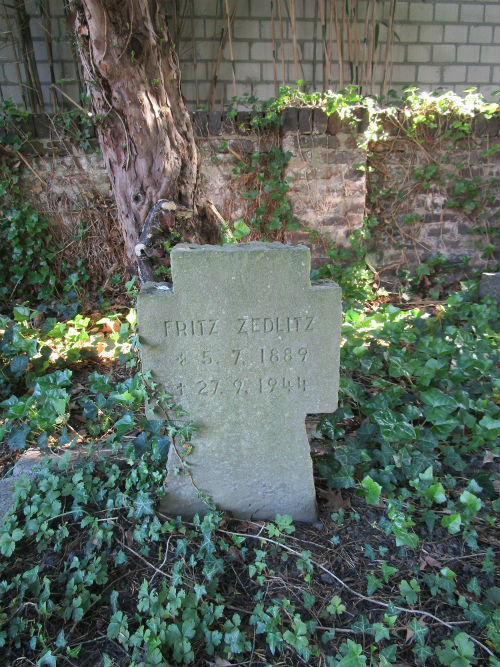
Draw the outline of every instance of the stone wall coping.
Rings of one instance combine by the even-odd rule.
[[[282,134],[293,133],[297,134],[334,135],[341,133],[362,133],[368,128],[368,110],[364,107],[353,107],[357,122],[355,127],[335,112],[328,116],[322,108],[296,107],[286,107],[281,113],[280,129]],[[201,139],[209,137],[238,135],[240,136],[256,134],[251,122],[253,118],[263,117],[262,113],[238,111],[234,118],[226,112],[197,110],[191,113],[195,137]],[[35,153],[49,151],[67,153],[64,142],[57,138],[53,129],[51,117],[47,114],[32,114],[20,123],[21,129],[33,140],[48,141],[46,145],[36,145]],[[478,137],[495,137],[500,135],[500,113],[476,115],[473,121],[473,134]],[[381,121],[387,120],[386,128],[391,135],[390,121],[391,115],[382,109],[377,113]],[[95,129],[89,143],[98,147]],[[443,115],[444,120],[450,116]],[[404,123],[404,118],[399,119]]]

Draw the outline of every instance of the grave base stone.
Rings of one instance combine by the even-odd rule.
[[[479,292],[481,298],[486,296],[496,300],[500,305],[500,271],[495,273],[483,273],[481,277]]]
[[[312,522],[317,519],[312,464],[305,428],[305,414],[334,411],[337,403],[341,310],[341,289],[328,280],[310,285],[310,250],[304,246],[288,247],[279,243],[254,243],[220,246],[176,245],[171,254],[173,289],[163,283],[145,283],[138,298],[138,321],[142,363],[185,410],[196,428],[191,440],[192,452],[185,460],[190,467],[186,470],[180,447],[171,447],[168,460],[167,493],[161,509],[171,515],[192,516],[209,510],[199,495],[207,495],[216,506],[240,518],[273,519],[277,513],[291,515],[295,520]]]

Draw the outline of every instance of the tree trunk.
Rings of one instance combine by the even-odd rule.
[[[119,220],[128,254],[133,257],[134,248],[148,212],[159,199],[166,199],[193,210],[197,171],[197,155],[192,124],[181,93],[178,62],[168,31],[165,0],[79,0],[75,24],[84,76],[91,96],[93,110],[98,116],[97,129],[99,141],[116,200]]]

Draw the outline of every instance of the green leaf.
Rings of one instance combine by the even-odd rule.
[[[367,595],[370,596],[378,589],[383,587],[382,581],[378,578],[372,573],[367,575]]]
[[[15,549],[16,542],[21,540],[24,536],[24,531],[19,528],[15,528],[12,532],[3,531],[0,537],[0,553],[6,557],[10,557],[13,553]]]
[[[420,591],[420,587],[417,581],[413,577],[409,582],[405,579],[400,582],[399,587],[400,592],[402,596],[407,602],[408,604],[412,605],[416,603],[418,599],[418,594]]]
[[[370,633],[372,626],[370,622],[366,616],[362,614],[352,623],[351,627],[352,631],[358,634],[366,634]]]
[[[470,640],[467,634],[461,631],[454,639],[455,645],[456,645],[461,655],[465,657],[474,657],[474,644]]]
[[[444,488],[442,484],[440,482],[433,484],[423,491],[425,496],[434,502],[438,503],[442,503],[446,502],[446,496]]]
[[[386,563],[386,561],[382,561],[381,565],[381,569],[383,577],[385,583],[388,583],[389,579],[391,575],[398,571],[398,568],[391,566]]]
[[[489,436],[497,437],[500,436],[500,420],[493,418],[486,414],[482,418],[479,422],[479,426],[489,432]]]
[[[363,647],[349,639],[339,648],[344,657],[340,661],[336,663],[336,667],[366,667],[366,657],[362,655]]]
[[[457,513],[443,516],[440,524],[447,529],[450,534],[454,534],[459,533],[462,522],[461,515]]]
[[[389,630],[383,623],[377,622],[373,624],[373,629],[375,632],[374,638],[377,643],[383,639],[390,639],[390,634]]]
[[[28,307],[22,306],[15,306],[13,309],[13,313],[15,321],[20,322],[28,321],[30,317],[30,311]]]
[[[29,434],[31,429],[29,425],[24,425],[12,429],[9,435],[8,440],[8,444],[11,449],[18,450],[25,449],[28,445],[26,439]]]
[[[238,240],[239,240],[251,233],[251,230],[245,223],[242,218],[234,222],[234,228],[233,237]]]
[[[425,644],[425,638],[429,631],[427,627],[421,624],[414,618],[412,618],[409,624],[409,626],[413,633],[413,638],[417,644]]]
[[[285,514],[285,515],[276,514],[275,519],[276,524],[280,532],[283,532],[289,534],[293,533],[295,531],[295,527],[293,525],[293,518],[289,515]]]
[[[57,663],[56,662],[56,658],[49,649],[36,663],[37,667],[56,667]]]
[[[420,662],[424,663],[431,657],[433,653],[432,649],[428,646],[424,644],[417,644],[412,650],[413,652]]]
[[[441,575],[448,579],[455,579],[457,574],[448,567],[446,566],[440,570]]]
[[[453,412],[458,406],[457,402],[454,398],[435,388],[431,388],[431,389],[421,392],[420,396],[424,403],[434,408],[441,408],[449,413]]]
[[[361,483],[362,486],[366,491],[365,499],[368,504],[378,505],[382,488],[380,484],[375,481],[368,475],[364,477]]]
[[[326,609],[330,615],[340,615],[344,612],[346,608],[344,604],[343,605],[341,599],[338,595],[334,595],[331,600],[330,604],[329,604]]]
[[[116,611],[111,617],[107,630],[107,635],[109,639],[114,639],[118,638],[125,633],[129,634],[128,633],[128,623],[127,618],[122,611]]]
[[[467,490],[464,490],[460,496],[459,499],[462,504],[466,506],[467,509],[470,516],[475,516],[481,507],[482,503],[481,499]]]
[[[396,542],[396,546],[407,546],[411,548],[415,548],[418,544],[418,536],[414,533],[408,531],[401,523],[397,522],[393,522],[391,525],[391,529],[394,535]]]
[[[133,414],[129,413],[125,413],[122,418],[121,418],[115,423],[113,428],[115,429],[118,436],[120,436],[124,434],[132,428],[134,423],[134,419]]]
[[[58,635],[55,642],[55,646],[59,648],[64,648],[67,644],[67,640],[66,642],[64,630],[61,630]]]
[[[479,596],[481,593],[481,588],[477,578],[474,575],[469,581],[467,585],[467,590],[471,593],[476,594],[474,595]]]
[[[382,437],[389,442],[402,441],[406,443],[410,440],[416,439],[416,432],[412,424],[406,421],[402,415],[399,415],[388,409],[378,411],[373,414],[372,418],[379,426]]]
[[[138,493],[134,501],[135,512],[134,514],[135,518],[140,518],[144,516],[154,514],[154,501],[149,494],[141,489]]]
[[[355,481],[351,473],[354,473],[354,468],[350,465],[349,469],[342,469],[329,475],[329,486],[336,489],[349,488],[355,486]]]
[[[17,356],[13,358],[10,362],[9,367],[10,372],[16,380],[19,379],[21,375],[25,372],[29,359],[27,355]]]

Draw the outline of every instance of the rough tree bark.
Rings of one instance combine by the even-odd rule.
[[[178,60],[168,33],[166,0],[77,0],[75,26],[84,75],[91,97],[93,111],[101,117],[97,127],[99,141],[116,200],[119,220],[128,254],[133,257],[135,245],[149,210],[160,199],[169,200],[193,210],[197,175],[197,155],[192,124],[181,93]]]

